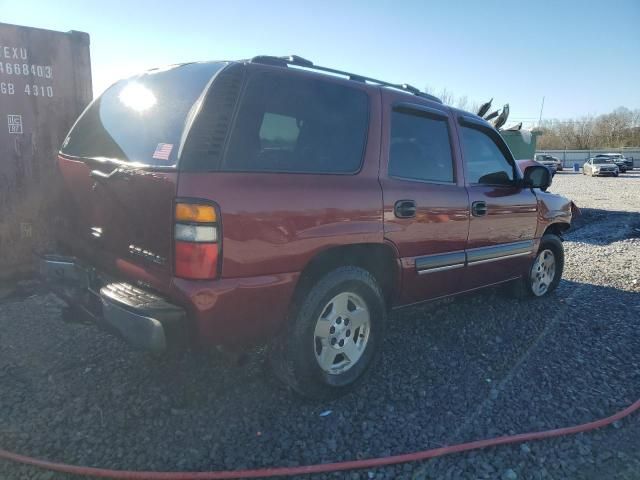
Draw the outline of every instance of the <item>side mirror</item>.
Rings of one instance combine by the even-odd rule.
[[[532,165],[534,166],[529,166],[525,169],[524,174],[523,182],[526,187],[533,188],[539,188],[544,190],[550,186],[552,180],[552,176],[548,168],[544,166],[540,165]]]

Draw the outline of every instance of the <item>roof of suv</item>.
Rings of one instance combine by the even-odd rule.
[[[442,100],[435,96],[421,91],[417,88],[408,84],[397,84],[377,79],[332,68],[316,65],[311,61],[295,55],[283,57],[260,55],[247,60],[248,63],[267,65],[287,68],[290,66],[322,74],[328,74],[341,76],[353,81],[378,86],[390,88],[401,91],[408,94],[418,96],[442,104]]]
[[[346,81],[353,81],[370,88],[388,88],[410,97],[418,97],[424,100],[437,103],[443,106],[454,114],[485,124],[489,127],[493,127],[488,121],[472,112],[453,107],[449,105],[444,105],[441,99],[433,95],[421,91],[417,88],[408,84],[398,84],[340,70],[316,65],[311,61],[295,55],[283,57],[260,55],[250,59],[189,62],[171,65],[163,68],[173,68],[196,63],[204,64],[225,63],[264,65],[271,67],[289,68],[293,70],[311,75],[323,77],[332,77],[337,80]],[[162,68],[155,68],[147,71],[152,72],[164,69]]]
[[[250,59],[234,60],[220,60],[187,62],[150,69],[142,73],[153,73],[169,68],[174,68],[197,63],[201,64],[230,63],[264,65],[283,68],[294,67],[293,69],[317,76],[338,78],[342,77],[348,81],[354,81],[372,88],[388,88],[407,95],[438,103],[444,106],[455,114],[472,118],[491,127],[491,124],[474,113],[463,110],[444,104],[440,98],[420,90],[416,87],[406,83],[398,84],[336,69],[317,65],[307,59],[294,55],[281,57],[264,55],[259,55]]]

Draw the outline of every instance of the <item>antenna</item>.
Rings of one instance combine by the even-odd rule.
[[[545,96],[543,96],[541,105],[539,118],[538,127],[540,127],[543,111],[545,99]]]

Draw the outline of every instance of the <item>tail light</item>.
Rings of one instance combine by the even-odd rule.
[[[217,208],[210,204],[196,202],[179,202],[175,204],[175,213],[174,240],[175,276],[190,279],[215,279],[218,275],[218,269],[220,249],[219,218]]]

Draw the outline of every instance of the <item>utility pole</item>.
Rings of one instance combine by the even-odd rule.
[[[540,111],[538,127],[540,127],[543,112],[545,97],[544,95],[542,98],[541,108]]]
[[[542,97],[542,105],[540,105],[540,118],[538,118],[538,128],[542,122],[542,110],[544,107],[544,94]]]

